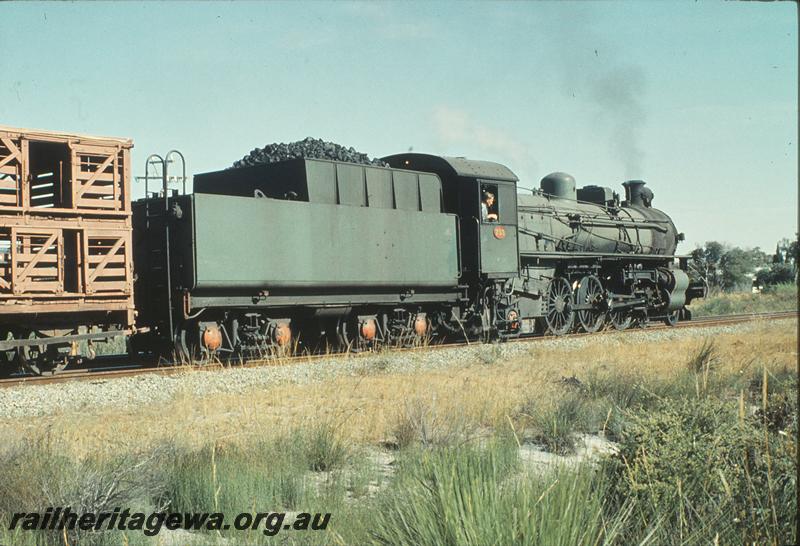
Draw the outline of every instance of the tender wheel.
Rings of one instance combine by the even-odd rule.
[[[379,326],[377,317],[369,316],[362,317],[352,316],[347,318],[339,319],[337,326],[337,340],[341,350],[352,352],[360,352],[375,349],[379,341]]]
[[[188,364],[193,361],[193,344],[190,339],[189,328],[184,324],[176,327],[176,331],[174,339],[174,343],[175,359],[177,363]]]
[[[666,315],[663,320],[666,325],[672,327],[677,325],[679,319],[680,309]]]
[[[422,313],[419,313],[414,316],[412,327],[414,334],[414,341],[415,345],[423,345],[430,341],[431,328],[431,324],[426,315]]]
[[[579,287],[576,296],[576,301],[581,304],[590,304],[594,307],[590,310],[584,310],[578,311],[578,318],[582,328],[585,332],[590,333],[597,332],[604,324],[606,317],[606,313],[602,307],[605,303],[604,292],[602,285],[599,279],[592,274],[581,279]]]
[[[380,320],[384,326],[385,343],[391,347],[409,348],[425,344],[429,340],[433,325],[427,314],[401,310],[397,310],[391,315],[383,315]],[[467,330],[473,335],[478,335],[472,330],[483,330],[484,318],[480,315],[474,315]],[[462,330],[465,336],[468,333]]]
[[[349,318],[343,318],[338,320],[336,330],[336,337],[341,350],[347,351],[356,350],[356,345],[352,331],[353,329],[349,323]]]
[[[569,332],[572,328],[574,322],[575,314],[572,308],[573,296],[572,289],[568,281],[562,277],[557,277],[552,279],[548,287],[547,304],[547,312],[545,318],[549,334],[557,335],[563,335]]]
[[[180,363],[205,365],[219,358],[219,351],[223,342],[223,333],[219,325],[215,321],[201,322],[188,321],[177,326],[174,344],[176,361]]]
[[[284,356],[291,355],[295,348],[293,343],[294,337],[291,326],[288,322],[274,322],[269,325],[267,330],[269,339],[271,343],[270,348],[272,356]]]

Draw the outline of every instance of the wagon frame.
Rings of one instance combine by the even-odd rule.
[[[131,332],[134,327],[130,162],[131,140],[0,126],[0,351],[17,350],[22,359],[22,348],[35,343],[45,349],[49,346],[67,348],[70,357],[76,357],[78,340],[104,339]]]

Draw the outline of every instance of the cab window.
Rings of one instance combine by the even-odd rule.
[[[480,218],[482,223],[496,223],[500,221],[498,213],[499,209],[498,199],[498,186],[491,184],[481,184],[480,203]]]
[[[499,184],[496,196],[496,203],[499,219],[499,221],[505,224],[516,224],[516,186],[513,184]]]

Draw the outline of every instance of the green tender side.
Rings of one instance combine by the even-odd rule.
[[[194,289],[223,288],[267,289],[271,288],[344,286],[413,288],[437,286],[451,288],[458,284],[458,267],[455,215],[374,208],[204,194],[194,194],[195,266]]]

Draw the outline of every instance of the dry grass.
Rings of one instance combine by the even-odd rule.
[[[704,343],[702,330],[682,333],[680,339],[631,344],[629,336],[617,334],[599,336],[584,346],[549,347],[534,343],[526,356],[507,361],[500,357],[489,366],[478,357],[473,361],[456,362],[450,369],[409,374],[381,373],[340,378],[330,382],[304,385],[281,385],[244,394],[221,394],[200,398],[185,392],[170,403],[131,411],[102,410],[0,422],[0,436],[38,436],[46,431],[60,438],[77,457],[92,453],[130,451],[169,440],[197,447],[212,443],[243,443],[259,437],[276,437],[304,423],[324,422],[336,423],[343,437],[363,444],[397,440],[392,436],[410,401],[434,400],[437,411],[471,420],[476,427],[492,427],[506,422],[532,397],[556,402],[564,391],[563,378],[635,376],[667,381],[686,372],[687,363]],[[715,336],[716,373],[749,376],[764,365],[769,369],[795,369],[797,354],[796,320],[762,322],[734,333]]]

